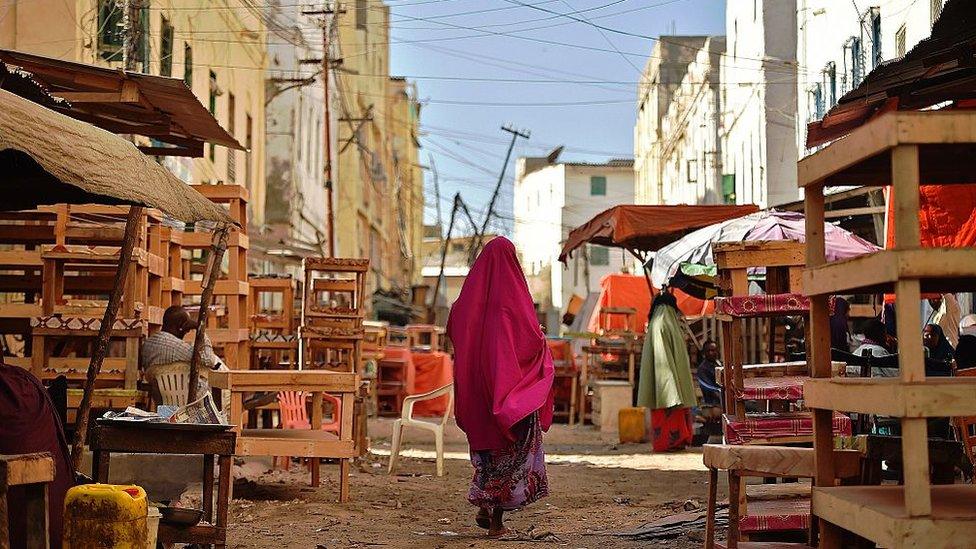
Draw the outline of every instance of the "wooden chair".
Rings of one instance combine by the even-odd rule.
[[[49,453],[28,454],[0,456],[0,547],[6,549],[10,547],[8,518],[8,488],[15,486],[22,486],[26,487],[25,512],[27,525],[26,532],[26,549],[45,549],[49,546],[47,484],[54,481],[55,469],[54,461]]]

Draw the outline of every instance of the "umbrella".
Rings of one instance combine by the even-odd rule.
[[[699,265],[708,267],[714,265],[712,245],[721,242],[785,240],[803,242],[805,238],[805,219],[801,213],[766,210],[712,225],[695,231],[659,250],[652,259],[651,280],[656,288],[670,282],[684,265],[684,271],[690,274],[689,265]],[[825,222],[826,259],[831,262],[877,251],[878,247],[846,230]]]

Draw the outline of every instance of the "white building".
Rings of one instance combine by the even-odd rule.
[[[796,14],[797,0],[728,0],[726,10],[726,28],[727,44],[721,72],[723,116],[722,157],[724,193],[729,201],[742,204],[753,203],[763,207],[774,206],[796,200],[799,196],[796,180],[797,149],[796,144],[796,48],[797,37]]]
[[[665,204],[721,204],[726,202],[722,187],[722,162],[720,134],[722,118],[720,75],[721,58],[725,50],[725,37],[708,37],[687,69],[678,88],[673,94],[661,124],[662,138],[660,150],[661,162],[662,193],[658,202]]]
[[[320,66],[310,65],[301,61],[322,59],[322,29],[318,20],[302,14],[300,4],[277,0],[264,8],[269,20],[277,27],[275,40],[268,42],[268,65],[266,83],[266,159],[267,181],[266,222],[272,230],[275,239],[284,239],[287,245],[323,252],[328,249],[327,230],[328,195],[325,182],[324,111],[324,94]],[[334,78],[330,78],[332,106],[331,105],[332,177],[335,181],[336,155],[336,121],[339,110]]]
[[[798,60],[800,68],[796,91],[799,115],[796,138],[801,158],[814,151],[805,148],[807,124],[821,118],[845,94],[855,88],[868,73],[881,62],[902,56],[920,41],[930,35],[932,26],[941,11],[943,0],[891,0],[884,2],[865,3],[840,0],[798,0]]]
[[[548,158],[522,157],[518,158],[514,192],[514,237],[521,263],[534,298],[541,310],[550,315],[549,327],[559,326],[558,316],[573,294],[583,297],[599,288],[602,276],[635,267],[633,259],[623,250],[591,245],[577,252],[566,268],[557,261],[562,244],[572,229],[586,222],[599,213],[615,205],[634,203],[635,193],[633,160],[614,160],[601,164],[558,162],[554,154]]]
[[[673,97],[680,86],[690,64],[707,41],[707,36],[663,36],[656,41],[641,77],[638,91],[637,116],[634,131],[635,204],[662,204],[666,201],[661,157],[662,148],[666,139],[663,130],[663,121]]]

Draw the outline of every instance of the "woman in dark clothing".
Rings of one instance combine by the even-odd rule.
[[[976,336],[970,335],[961,335],[954,355],[957,369],[964,369],[976,367]]]
[[[928,358],[935,360],[947,362],[952,360],[954,355],[954,350],[951,344],[945,336],[941,327],[936,324],[927,324],[923,330],[923,344],[925,347]]]
[[[45,388],[36,377],[26,370],[19,367],[4,365],[0,357],[0,454],[23,454],[41,452],[49,452],[55,462],[55,480],[48,485],[48,515],[50,548],[55,549],[62,547],[62,522],[65,493],[73,484],[74,474],[67,445],[59,418]],[[24,494],[22,486],[10,487],[7,496],[11,547],[26,547]]]

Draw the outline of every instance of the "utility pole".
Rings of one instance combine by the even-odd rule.
[[[302,11],[302,15],[322,15],[322,43],[323,49],[321,61],[321,73],[322,77],[324,109],[323,134],[325,160],[324,165],[324,174],[326,194],[326,220],[327,248],[329,257],[335,257],[335,225],[334,186],[332,174],[331,117],[331,101],[330,88],[331,60],[329,55],[330,47],[330,34],[335,22],[334,18],[336,14],[346,13],[344,9],[332,9],[326,3],[321,10],[309,11]],[[333,16],[332,26],[329,22],[329,15]]]
[[[432,324],[436,322],[436,311],[438,298],[443,279],[446,262],[446,258],[450,244],[456,216],[459,206],[463,204],[460,193],[456,193],[454,199],[445,239],[442,247],[440,265],[438,277],[435,284],[431,306],[428,312],[428,322]]]
[[[123,66],[126,71],[138,71],[138,63],[140,55],[140,46],[142,42],[141,12],[142,6],[142,0],[124,0],[120,3],[123,10]]]
[[[473,263],[481,249],[483,242],[483,238],[494,211],[494,207],[501,188],[509,161],[514,148],[515,143],[518,137],[529,139],[530,135],[529,131],[521,131],[516,129],[510,125],[501,127],[502,130],[512,134],[512,138],[507,151],[504,163],[495,188],[487,209],[481,229],[476,236],[475,243],[471,250],[470,262]]]
[[[440,196],[438,175],[434,161],[434,156],[428,154],[430,166],[433,179],[433,185],[435,193],[436,223],[439,229],[442,227],[442,210],[440,202]]]

